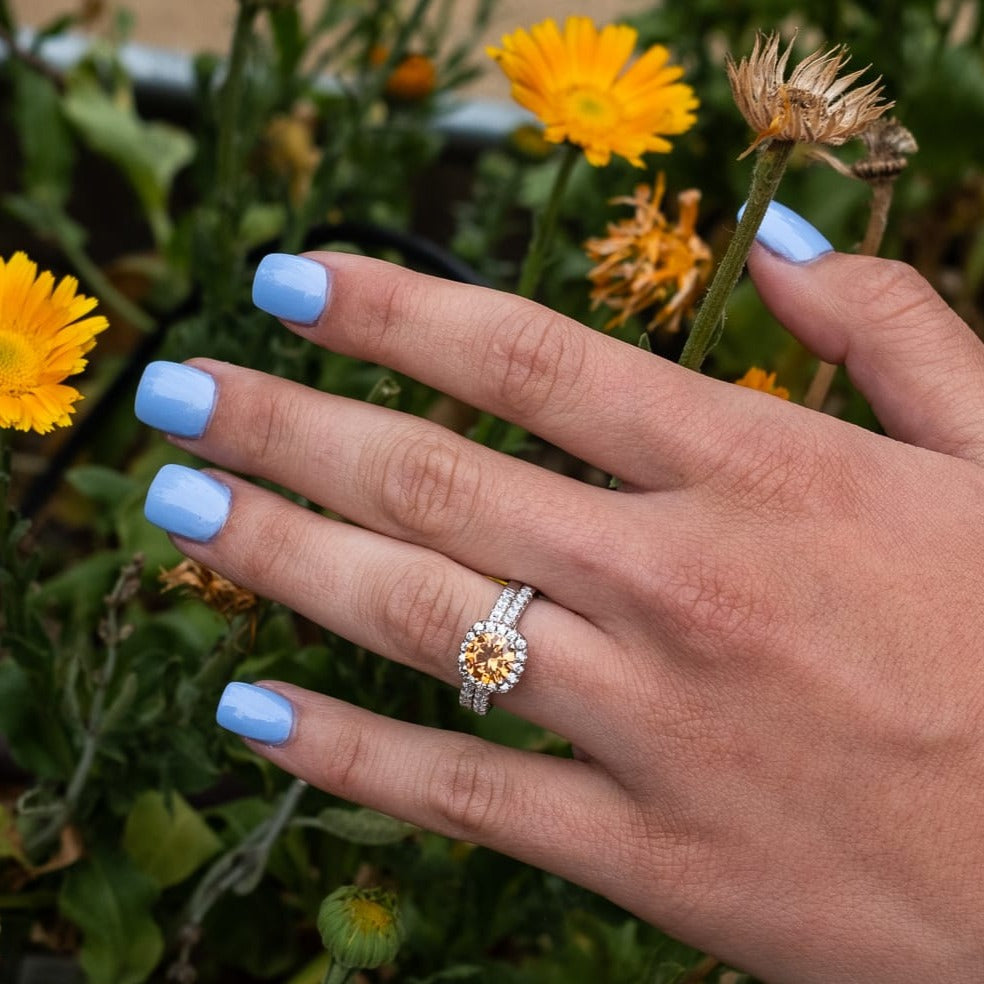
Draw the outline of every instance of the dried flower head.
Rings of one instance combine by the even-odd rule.
[[[230,621],[235,615],[253,611],[257,606],[257,596],[250,591],[236,585],[221,575],[196,561],[186,558],[170,570],[162,570],[159,576],[164,591],[184,589],[185,593],[198,598]]]
[[[742,156],[746,155],[763,142],[773,139],[795,142],[840,145],[859,135],[895,103],[881,101],[880,77],[859,88],[851,88],[866,69],[839,76],[850,57],[844,45],[838,45],[825,52],[820,48],[795,66],[787,81],[785,74],[795,37],[780,54],[779,34],[757,35],[751,55],[736,64],[729,55],[727,71],[734,99],[743,116],[756,133],[756,138]]]
[[[618,312],[605,326],[606,330],[622,325],[631,317],[644,311],[652,311],[646,326],[647,332],[663,325],[669,332],[677,332],[683,316],[691,311],[711,272],[712,260],[711,250],[695,231],[700,195],[697,189],[687,189],[677,196],[678,216],[673,226],[660,209],[666,185],[661,173],[653,185],[638,185],[634,195],[615,198],[611,203],[630,205],[635,209],[632,217],[608,225],[606,237],[590,239],[585,245],[587,255],[596,265],[590,272],[592,310],[603,304]]]
[[[76,389],[63,383],[67,377],[81,372],[88,363],[84,357],[95,345],[95,335],[108,328],[108,320],[100,315],[88,316],[98,303],[95,299],[77,293],[78,280],[67,275],[56,285],[52,272],[38,273],[37,265],[22,252],[16,252],[8,261],[0,260],[0,427],[45,434],[56,428],[70,425],[75,403],[83,397]]]
[[[273,171],[287,179],[289,196],[292,203],[298,206],[308,196],[314,175],[321,160],[322,152],[315,143],[314,136],[317,121],[315,108],[308,103],[300,102],[294,107],[290,114],[277,114],[272,117],[266,128],[264,144],[268,163]]]
[[[788,401],[790,397],[789,389],[776,385],[776,372],[767,373],[765,370],[751,366],[741,379],[735,381],[736,385],[761,391]]]
[[[487,49],[512,84],[512,98],[536,115],[545,125],[545,140],[554,143],[569,142],[582,148],[590,165],[605,166],[613,154],[624,157],[636,166],[643,167],[641,155],[649,151],[668,152],[672,145],[665,137],[686,132],[694,123],[698,102],[691,87],[679,81],[684,69],[670,64],[668,49],[656,44],[633,61],[637,31],[627,25],[607,25],[599,31],[589,17],[569,16],[562,32],[551,18],[526,30],[520,29],[503,37],[501,49]]]

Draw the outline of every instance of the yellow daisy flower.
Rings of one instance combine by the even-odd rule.
[[[545,139],[556,144],[567,141],[583,148],[588,162],[599,167],[609,163],[612,153],[623,157],[642,168],[641,154],[651,151],[668,152],[673,145],[664,137],[683,133],[693,125],[698,102],[691,87],[678,81],[684,69],[669,63],[669,52],[661,44],[651,47],[633,62],[637,31],[626,25],[607,25],[599,31],[587,16],[568,16],[562,33],[552,18],[526,29],[520,29],[502,38],[502,47],[486,49],[512,83],[512,97],[545,123]]]
[[[741,379],[735,381],[736,385],[761,391],[788,401],[791,395],[786,387],[776,385],[776,372],[768,373],[761,368],[751,367]]]
[[[83,371],[88,361],[83,356],[95,346],[94,336],[109,326],[104,316],[85,317],[96,307],[96,300],[77,293],[78,280],[67,275],[56,286],[53,274],[47,271],[38,275],[37,266],[22,252],[16,252],[8,261],[0,260],[0,427],[43,434],[70,424],[75,402],[82,398],[77,389],[62,384],[65,378]]]

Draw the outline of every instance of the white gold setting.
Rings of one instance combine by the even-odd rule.
[[[483,715],[488,712],[492,695],[509,691],[518,681],[524,670],[528,654],[527,641],[515,626],[536,593],[535,588],[511,580],[503,590],[488,617],[473,624],[466,634],[459,649],[458,664],[462,680],[460,696],[461,705]]]

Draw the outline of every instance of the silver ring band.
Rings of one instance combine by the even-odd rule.
[[[503,590],[487,618],[473,624],[462,641],[458,657],[458,664],[461,677],[460,704],[482,715],[488,712],[493,694],[506,692],[514,687],[524,670],[528,652],[527,640],[517,629],[516,625],[535,595],[536,589],[511,580]]]

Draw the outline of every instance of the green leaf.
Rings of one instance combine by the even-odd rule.
[[[81,929],[84,935],[80,956],[81,965],[90,981],[118,984],[141,984],[152,972],[163,954],[164,946],[162,934],[149,913],[158,895],[158,888],[149,877],[136,869],[125,855],[120,852],[97,848],[91,855],[68,871],[59,894],[59,907],[62,914]]]
[[[341,839],[355,844],[376,846],[396,843],[415,833],[419,829],[413,825],[367,808],[349,809],[338,807],[327,807],[315,817],[299,818],[293,822],[296,826],[314,827]]]
[[[10,66],[13,83],[13,119],[22,160],[21,183],[31,196],[57,206],[63,205],[68,199],[75,156],[71,132],[61,112],[59,92],[52,81],[45,76],[13,62]]]
[[[66,474],[66,478],[70,485],[86,497],[101,505],[112,507],[136,492],[137,484],[134,479],[114,469],[98,465],[83,465],[70,469]]]
[[[195,152],[195,141],[182,129],[160,122],[145,122],[137,116],[129,100],[114,99],[97,85],[86,79],[76,79],[63,101],[63,108],[67,117],[94,151],[108,158],[122,170],[138,195],[159,244],[166,242],[171,232],[167,204],[172,183],[177,173],[191,161]]]
[[[162,888],[178,884],[221,849],[221,841],[199,814],[177,793],[173,791],[167,799],[159,791],[151,790],[140,795],[134,804],[126,821],[123,844],[125,850],[135,865]]]

